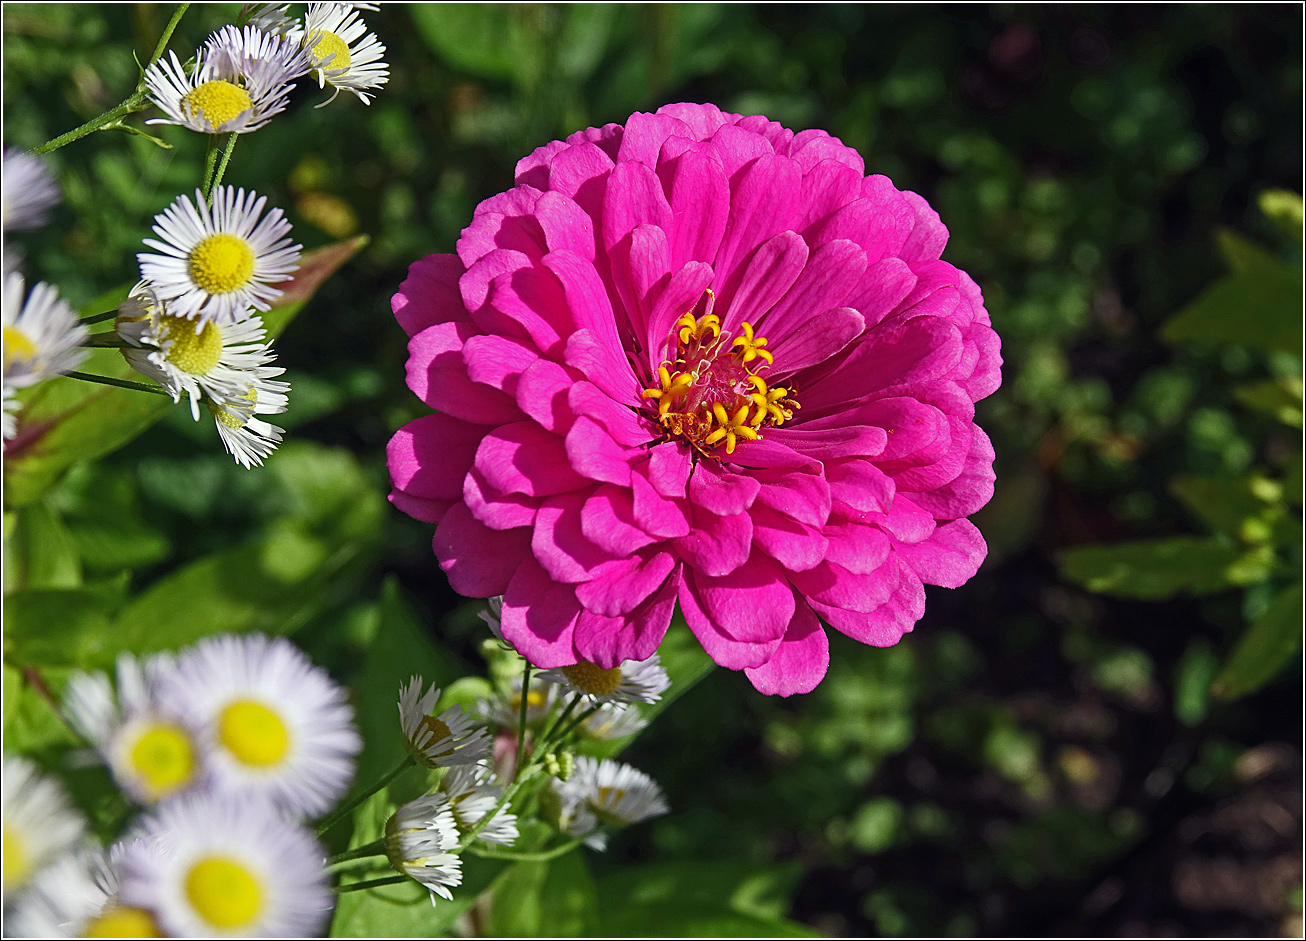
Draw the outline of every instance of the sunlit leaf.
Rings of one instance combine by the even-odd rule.
[[[1294,657],[1301,645],[1303,620],[1302,586],[1297,584],[1282,591],[1259,618],[1245,630],[1212,687],[1213,694],[1224,700],[1240,698],[1258,690],[1275,677]]]

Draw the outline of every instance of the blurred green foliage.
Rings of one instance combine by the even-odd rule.
[[[508,187],[515,160],[554,137],[676,100],[704,100],[799,127],[823,127],[864,153],[868,168],[926,196],[953,233],[945,257],[976,278],[1003,342],[1004,387],[978,410],[998,452],[998,494],[976,520],[991,545],[989,562],[964,590],[930,590],[926,618],[897,648],[876,650],[833,636],[831,674],[816,692],[793,702],[762,699],[738,676],[717,670],[687,692],[632,746],[633,759],[666,787],[674,813],[619,838],[605,857],[586,854],[545,866],[468,865],[468,888],[496,886],[485,898],[431,908],[404,888],[353,894],[336,915],[335,934],[508,933],[790,934],[792,917],[828,934],[1271,933],[1286,912],[1246,902],[1214,923],[1175,894],[1180,822],[1254,787],[1251,756],[1300,737],[1300,682],[1266,666],[1290,658],[1300,629],[1301,379],[1300,286],[1301,178],[1301,9],[1269,6],[911,8],[858,5],[389,4],[364,17],[387,45],[392,78],[369,108],[347,96],[321,110],[316,87],[236,149],[227,180],[268,194],[310,249],[366,233],[371,241],[286,328],[277,347],[292,384],[288,442],[262,471],[234,468],[209,428],[170,406],[125,449],[107,438],[31,486],[6,482],[5,744],[56,763],[72,742],[48,705],[71,665],[105,664],[117,649],[163,649],[215,628],[286,632],[357,691],[369,768],[384,767],[390,690],[415,670],[441,682],[475,669],[483,629],[433,564],[429,529],[385,507],[384,442],[422,408],[403,385],[404,340],[387,307],[409,261],[452,247],[478,201]],[[50,156],[65,195],[51,225],[19,240],[28,276],[52,281],[80,308],[135,279],[135,255],[153,214],[198,185],[204,142],[178,128],[157,128],[170,150],[121,132],[102,132]],[[4,5],[4,143],[28,148],[94,116],[127,95],[172,8]],[[235,3],[194,6],[173,40],[181,55],[236,14]],[[375,825],[381,805],[359,810],[358,827]],[[106,831],[122,808],[98,809]]]

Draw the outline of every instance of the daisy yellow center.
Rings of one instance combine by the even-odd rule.
[[[195,912],[210,925],[218,929],[239,929],[249,925],[257,918],[263,907],[263,888],[259,880],[248,868],[229,858],[211,856],[203,858],[191,867],[184,881],[186,896]]]
[[[180,370],[193,375],[205,375],[219,364],[223,348],[222,330],[209,320],[197,333],[195,321],[187,318],[167,315],[160,318],[159,336],[172,342],[165,355],[168,362]]]
[[[92,920],[85,929],[84,937],[91,938],[160,938],[164,936],[157,923],[149,912],[134,907],[114,906],[108,909]]]
[[[188,114],[197,114],[205,120],[211,128],[216,129],[253,108],[253,101],[247,91],[232,83],[224,80],[211,80],[201,84],[189,92],[182,98],[183,108]]]
[[[759,440],[763,428],[778,426],[791,419],[798,406],[789,388],[769,386],[759,373],[774,362],[765,337],[756,335],[751,322],[741,322],[739,335],[732,337],[723,331],[719,316],[713,314],[714,293],[708,288],[704,313],[696,316],[693,310],[686,312],[674,323],[669,341],[674,354],[657,368],[656,383],[641,393],[669,438],[682,438],[704,454],[724,444],[725,454],[733,454],[739,440]]]
[[[571,684],[585,693],[602,696],[609,695],[617,690],[622,680],[622,675],[620,667],[605,669],[586,661],[582,661],[577,664],[561,668],[563,673]]]
[[[195,755],[190,737],[181,729],[172,725],[160,723],[146,727],[131,746],[128,757],[131,768],[143,781],[147,790],[156,798],[168,795],[186,786],[192,779],[195,768]]]
[[[350,51],[347,43],[333,32],[319,30],[310,34],[309,47],[313,55],[328,70],[333,70],[349,69],[351,62]],[[322,62],[330,56],[334,56],[329,63]]]
[[[290,749],[290,735],[286,724],[278,713],[262,703],[247,699],[234,701],[221,711],[218,723],[218,739],[241,763],[256,767],[269,767],[282,763]]]
[[[6,822],[3,826],[3,852],[2,863],[4,888],[9,890],[25,882],[31,870],[31,856],[26,842],[20,834]]]
[[[12,326],[6,324],[3,328],[3,362],[6,369],[12,366],[16,362],[33,360],[37,354],[37,347],[24,332]]]
[[[600,821],[612,825],[622,825],[625,821],[618,815],[608,809],[626,797],[627,791],[621,788],[605,787],[599,787],[597,793],[597,798],[590,801],[591,808]]]
[[[250,281],[254,270],[255,256],[250,245],[244,239],[229,233],[216,233],[201,240],[190,253],[188,260],[189,272],[194,283],[209,294],[225,294],[246,286]]]
[[[423,732],[429,733],[429,738],[426,739],[426,748],[446,740],[452,736],[452,732],[446,723],[433,716],[424,716],[420,722],[416,738],[420,740]],[[429,757],[442,758],[453,754],[457,747],[451,744],[446,750]]]

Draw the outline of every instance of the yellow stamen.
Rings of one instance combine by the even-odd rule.
[[[243,88],[224,80],[211,80],[201,84],[182,97],[182,109],[188,116],[197,115],[207,123],[214,131],[253,108],[252,98]]]
[[[202,859],[191,868],[184,881],[186,895],[196,913],[213,927],[223,929],[241,928],[248,925],[256,919],[263,907],[263,889],[258,880],[246,867],[231,859],[212,856]]]
[[[741,325],[744,335],[735,338],[731,345],[732,350],[737,349],[741,350],[741,363],[746,364],[757,358],[764,359],[768,365],[773,364],[773,355],[764,349],[768,340],[764,337],[755,337],[753,325],[748,322],[742,322]]]
[[[188,260],[189,273],[196,285],[210,294],[225,294],[245,286],[250,282],[254,270],[255,256],[251,247],[244,239],[229,233],[216,233],[201,240],[190,253]]]
[[[724,405],[718,402],[713,404],[712,411],[718,423],[718,427],[707,436],[703,443],[711,446],[724,439],[726,443],[726,454],[734,453],[738,437],[748,440],[758,440],[761,436],[748,422],[748,404],[741,406],[732,414],[728,416]]]
[[[287,725],[278,713],[264,704],[250,699],[241,699],[231,703],[222,710],[218,724],[218,739],[241,763],[254,767],[265,768],[281,764],[291,749],[291,736]]]
[[[166,350],[165,357],[176,368],[193,375],[205,375],[218,365],[222,355],[223,341],[221,330],[210,320],[197,332],[195,320],[166,314],[159,319],[158,335],[161,340],[171,341]]]
[[[622,675],[620,667],[605,669],[587,661],[580,661],[579,663],[561,668],[564,675],[571,684],[585,693],[601,696],[610,695],[618,689],[622,680]]]
[[[315,58],[318,66],[329,71],[346,70],[351,66],[351,59],[349,46],[341,37],[329,31],[317,30],[310,34],[306,47]]]
[[[138,908],[114,905],[103,912],[89,923],[84,932],[84,938],[161,938],[165,936],[150,912]]]
[[[172,794],[189,784],[193,777],[195,768],[195,753],[190,736],[182,729],[173,725],[159,723],[146,727],[132,745],[128,754],[130,767],[142,780],[145,788],[152,798],[156,799]]]
[[[15,327],[8,325],[3,325],[3,363],[6,370],[10,368],[15,362],[32,360],[36,357],[38,350],[36,345],[31,341],[27,335]]]

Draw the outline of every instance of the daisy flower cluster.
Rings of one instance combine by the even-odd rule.
[[[77,672],[70,677],[63,700],[64,715],[131,802],[144,810],[107,851],[85,836],[85,825],[57,783],[21,757],[4,758],[4,879],[7,933],[17,936],[297,936],[323,931],[334,904],[321,847],[307,823],[331,810],[351,782],[361,741],[345,691],[289,641],[254,634],[213,636],[177,653],[120,657],[113,675]]]

